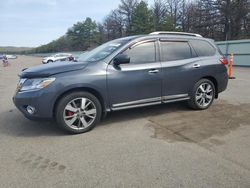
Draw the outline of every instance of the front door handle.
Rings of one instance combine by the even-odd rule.
[[[148,71],[148,73],[153,74],[158,73],[160,71],[157,69],[152,69]]]
[[[194,63],[193,68],[199,68],[200,66],[200,64],[195,64]]]

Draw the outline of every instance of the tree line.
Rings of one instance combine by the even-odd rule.
[[[155,31],[177,31],[197,33],[205,37],[211,38],[217,41],[240,39],[250,38],[250,0],[154,0],[153,4],[149,5],[145,0],[121,0],[117,9],[111,11],[104,19],[102,23],[100,23],[88,17],[81,22],[78,22],[68,29],[65,35],[45,45],[35,48],[28,52],[35,53],[67,51],[81,51],[88,50],[107,41],[118,38],[131,35],[146,34]]]

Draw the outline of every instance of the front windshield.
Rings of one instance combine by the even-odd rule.
[[[128,40],[122,39],[119,39],[115,40],[105,43],[98,47],[86,53],[81,54],[77,60],[77,61],[94,62],[102,60],[107,57],[114,52],[119,48],[128,42]]]

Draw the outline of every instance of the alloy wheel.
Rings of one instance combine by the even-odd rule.
[[[201,107],[204,108],[208,106],[209,106],[213,99],[214,93],[212,85],[209,83],[203,83],[197,88],[195,96],[196,103]]]
[[[84,129],[85,129],[88,127],[95,121],[97,113],[97,110],[95,105],[94,102],[87,98],[77,98],[72,100],[65,106],[65,108],[63,113],[63,117],[66,124],[71,128],[79,130]]]

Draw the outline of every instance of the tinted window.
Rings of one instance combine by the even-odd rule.
[[[177,42],[165,41],[161,41],[161,57],[163,61],[171,61],[178,60],[187,59],[192,57],[191,49],[188,43],[186,42]]]
[[[210,44],[206,41],[200,40],[191,40],[190,42],[192,46],[196,52],[198,56],[213,56],[215,53],[215,48]]]
[[[155,44],[155,42],[145,42],[147,43],[143,43],[133,46],[131,47],[133,48],[128,48],[127,50],[123,52],[123,54],[127,54],[130,58],[130,63],[135,64],[151,63],[156,61]]]

